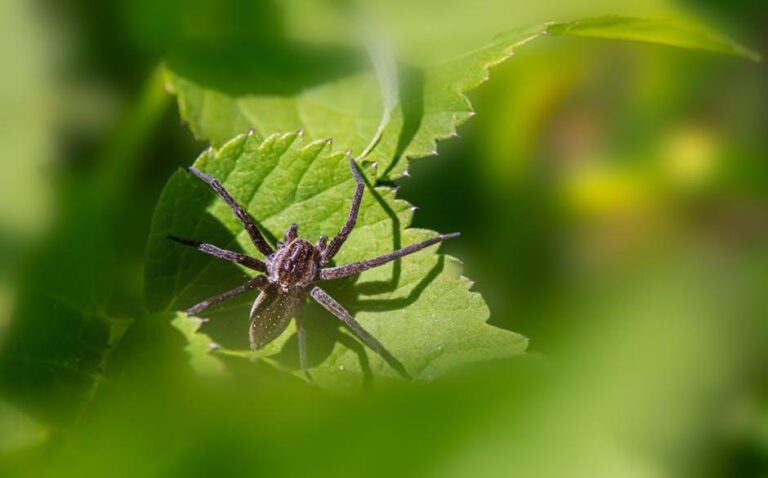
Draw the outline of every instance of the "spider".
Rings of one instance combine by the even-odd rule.
[[[315,245],[298,237],[298,225],[292,224],[285,233],[283,242],[277,242],[276,251],[268,244],[246,211],[236,202],[219,181],[192,167],[187,169],[212,189],[227,203],[248,233],[254,245],[266,257],[265,261],[199,241],[167,236],[172,240],[223,260],[234,262],[261,273],[240,286],[204,300],[186,310],[187,315],[196,315],[209,308],[254,289],[261,290],[250,309],[249,338],[251,349],[259,349],[278,337],[287,327],[293,316],[296,326],[300,368],[306,372],[308,368],[306,339],[302,316],[302,307],[308,295],[347,326],[365,345],[378,354],[394,369],[405,378],[410,378],[404,366],[374,337],[364,329],[342,305],[314,283],[318,281],[341,279],[377,267],[445,240],[458,237],[460,233],[443,234],[378,257],[335,267],[325,267],[338,252],[354,228],[358,216],[365,185],[354,158],[350,158],[350,168],[356,184],[350,212],[342,229],[329,243],[327,236],[322,236]]]

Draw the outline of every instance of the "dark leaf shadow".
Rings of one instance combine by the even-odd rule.
[[[261,95],[275,95],[290,96],[312,87],[362,71],[366,66],[364,57],[357,51],[337,48],[331,49],[290,42],[275,38],[265,39],[236,38],[211,44],[200,42],[187,42],[172,50],[167,61],[169,68],[177,74],[207,88],[222,92],[232,96]]]

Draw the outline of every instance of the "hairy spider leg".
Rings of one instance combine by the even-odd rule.
[[[349,312],[334,299],[324,291],[318,287],[313,287],[310,294],[314,300],[349,327],[366,346],[381,356],[390,366],[407,379],[411,378],[402,364],[374,337],[370,334],[353,318]]]
[[[183,245],[192,247],[200,251],[213,256],[219,259],[237,263],[245,266],[251,269],[262,272],[267,272],[267,267],[265,263],[255,258],[235,252],[223,249],[213,245],[199,241],[184,239],[169,235],[167,238]]]
[[[264,288],[268,283],[268,279],[264,276],[259,275],[253,278],[243,284],[242,285],[230,290],[206,299],[199,303],[189,308],[185,312],[189,315],[196,315],[204,310],[252,290],[256,288]]]
[[[274,251],[264,238],[253,221],[247,213],[234,199],[226,190],[219,181],[193,167],[187,168],[192,174],[212,188],[228,205],[243,225],[257,249],[266,256],[271,255]]]
[[[352,174],[356,183],[356,187],[350,211],[345,224],[340,232],[332,240],[323,254],[321,264],[326,264],[333,258],[342,246],[352,231],[356,223],[365,187],[365,184],[354,159],[350,157],[349,163]]]
[[[453,238],[458,237],[461,233],[451,233],[437,236],[419,243],[405,247],[391,253],[370,259],[352,263],[346,265],[322,269],[320,273],[320,280],[332,280],[347,277],[379,266],[399,258],[416,252],[437,243]]]
[[[316,247],[320,252],[321,254],[325,252],[327,249],[328,241],[328,237],[324,235],[321,235],[316,245]]]
[[[304,327],[303,312],[300,307],[296,313],[295,319],[296,327],[299,358],[300,369],[306,372],[308,370],[307,351],[306,332]]]

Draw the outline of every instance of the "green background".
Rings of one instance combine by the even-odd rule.
[[[188,366],[184,338],[163,314],[147,314],[143,305],[145,251],[153,212],[163,187],[177,168],[189,165],[208,145],[194,139],[166,88],[158,63],[188,40],[247,36],[258,46],[265,37],[285,35],[311,39],[327,49],[344,42],[316,2],[286,2],[287,16],[272,3],[68,0],[61,2],[10,0],[0,6],[0,53],[5,70],[0,81],[0,359],[0,476],[631,476],[765,476],[768,471],[768,151],[766,65],[709,53],[603,40],[554,38],[528,45],[493,71],[488,83],[469,94],[477,115],[459,129],[460,137],[439,142],[438,157],[412,161],[408,177],[398,178],[399,196],[417,206],[413,226],[464,235],[440,249],[464,262],[464,272],[489,304],[492,324],[528,336],[528,353],[521,357],[463,368],[432,383],[383,383],[363,392],[321,391],[265,364],[227,360],[236,378],[199,375]],[[411,59],[466,50],[507,29],[586,14],[625,13],[654,16],[685,7],[764,56],[768,9],[759,2],[571,2],[546,2],[393,2],[377,13]],[[293,89],[311,74],[276,60],[256,73],[294,75]]]

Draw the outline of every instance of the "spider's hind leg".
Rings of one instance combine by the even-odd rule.
[[[334,299],[324,291],[318,287],[314,287],[310,292],[311,297],[324,308],[335,316],[351,329],[360,340],[369,348],[379,355],[394,369],[402,376],[407,379],[412,379],[402,363],[398,360],[374,337],[363,328],[352,316],[349,312]]]
[[[298,350],[300,369],[309,376],[308,367],[307,349],[306,332],[304,326],[304,322],[301,309],[297,309],[295,318]]]

